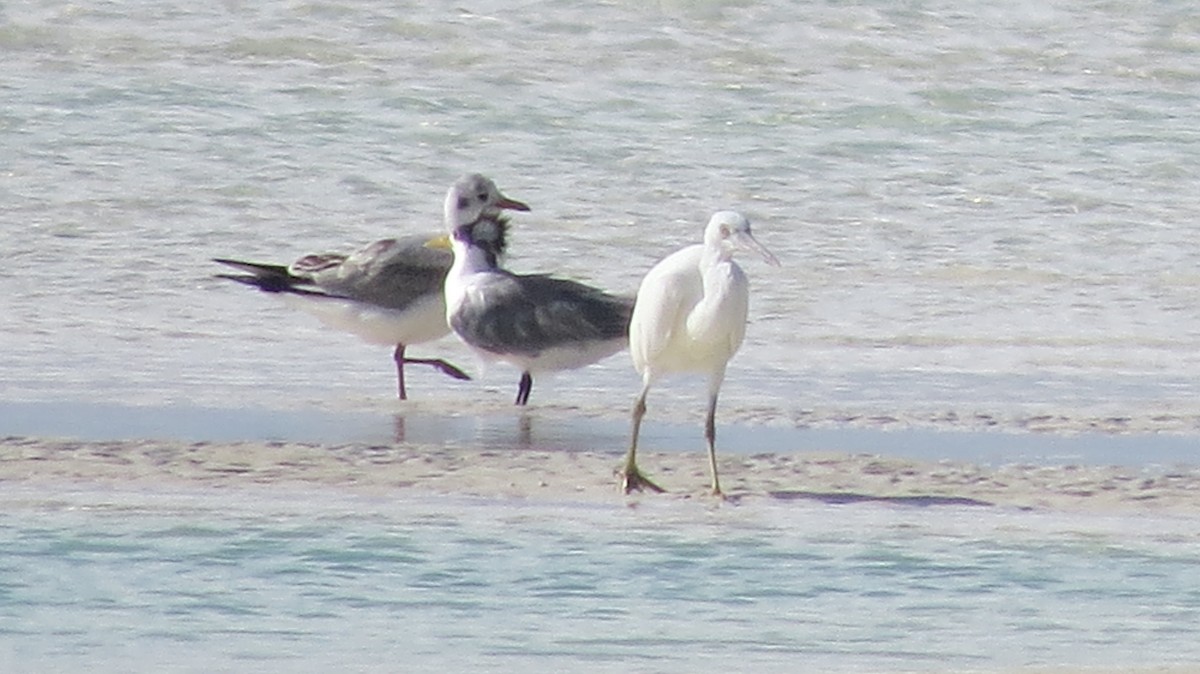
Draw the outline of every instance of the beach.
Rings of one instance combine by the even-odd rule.
[[[425,445],[320,444],[292,442],[199,442],[148,440],[94,442],[12,437],[0,441],[0,482],[66,486],[73,483],[233,488],[281,486],[329,489],[408,497],[433,494],[554,502],[635,504],[647,499],[695,499],[718,504],[708,492],[708,464],[703,452],[641,452],[640,463],[669,493],[622,495],[616,473],[622,457],[619,452],[479,448]],[[811,500],[833,503],[871,502],[918,506],[949,505],[1093,512],[1170,512],[1194,515],[1200,512],[1200,468],[1189,466],[1131,468],[1114,466],[1017,464],[989,466],[949,460],[932,462],[876,455],[828,452],[774,453],[743,453],[718,459],[728,504],[748,504],[764,500]]]
[[[267,664],[300,673],[339,667],[364,672],[515,668],[530,671],[724,671],[741,666],[764,672],[980,672],[989,674],[1180,673],[1200,671],[1192,630],[1200,609],[1195,551],[1200,548],[1200,471],[1193,467],[977,463],[840,452],[735,452],[720,459],[725,499],[708,494],[707,462],[702,452],[640,452],[640,465],[669,493],[622,495],[618,486],[619,451],[482,448],[468,444],[312,443],[286,441],[86,440],[9,437],[0,441],[0,529],[13,579],[0,600],[24,618],[8,640],[0,639],[0,667],[71,670],[86,663],[105,674],[134,661],[160,672],[247,671]]]
[[[0,7],[7,104],[0,116],[0,174],[5,240],[0,382],[0,672],[541,672],[974,673],[1193,672],[1200,663],[1200,252],[1193,222],[1200,209],[1198,10],[1184,3],[856,3],[700,0],[588,3],[279,2],[113,6],[32,1]],[[462,382],[415,363],[406,371],[408,401],[398,402],[394,344],[366,344],[267,294],[218,278],[217,257],[284,265],[310,254],[349,253],[384,238],[441,233],[445,190],[463,173],[482,172],[532,211],[514,214],[504,266],[517,273],[547,273],[629,295],[658,260],[701,239],[705,222],[720,209],[743,212],[781,267],[738,255],[752,288],[745,340],[726,371],[716,417],[723,499],[712,496],[703,436],[705,382],[683,378],[655,383],[641,437],[639,466],[668,492],[622,494],[616,473],[630,437],[630,409],[642,383],[625,353],[573,372],[538,373],[527,409],[513,410],[518,369],[481,363],[455,338],[406,345],[408,356],[448,360],[472,377]]]

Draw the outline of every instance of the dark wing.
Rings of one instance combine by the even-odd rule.
[[[216,277],[231,280],[269,292],[280,293],[284,292],[307,295],[324,295],[328,294],[312,286],[311,279],[292,274],[287,267],[281,265],[251,262],[220,258],[212,258],[215,262],[235,268],[246,273],[241,275],[227,274],[217,274]]]
[[[328,293],[383,307],[402,309],[421,297],[442,292],[445,277],[453,261],[453,255],[447,251],[429,248],[425,244],[431,237],[412,236],[395,239],[387,239],[375,242],[346,257],[335,265],[317,256],[310,256],[313,282]]]
[[[611,295],[596,288],[572,281],[541,275],[518,275],[497,271],[477,287],[476,302],[467,301],[451,319],[451,327],[469,344],[496,353],[515,353],[535,355],[546,349],[575,342],[609,340],[627,337],[633,302],[632,298]]]

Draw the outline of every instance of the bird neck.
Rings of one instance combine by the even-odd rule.
[[[473,241],[470,236],[469,225],[455,230],[452,236],[452,244],[455,259],[452,268],[452,273],[461,274],[470,274],[497,269],[499,260],[497,252],[488,247],[483,246]]]
[[[722,240],[707,241],[703,249],[701,265],[704,268],[710,268],[720,263],[730,261],[733,256],[733,252],[732,247],[728,245]]]
[[[700,303],[720,302],[728,294],[731,285],[741,272],[739,267],[733,259],[733,248],[724,241],[714,241],[704,247],[699,267],[704,294],[704,298]]]
[[[493,266],[498,266],[499,262],[503,257],[506,250],[509,220],[502,215],[484,213],[475,224],[473,228],[475,245],[490,254],[493,259]],[[486,236],[482,235],[486,230]]]

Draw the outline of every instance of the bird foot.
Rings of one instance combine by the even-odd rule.
[[[443,373],[459,380],[468,381],[472,379],[471,376],[455,366],[447,362],[443,361],[436,367]]]
[[[622,479],[622,488],[625,494],[629,494],[635,491],[643,491],[648,490],[657,493],[665,493],[666,490],[662,488],[641,474],[639,470],[635,467],[628,467],[620,472]]]
[[[453,378],[466,381],[471,380],[471,377],[459,368],[444,360],[438,359],[413,359],[409,358],[404,362],[411,363],[426,364],[431,366],[445,374]]]

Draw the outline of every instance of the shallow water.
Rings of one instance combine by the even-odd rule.
[[[4,492],[0,536],[6,550],[0,611],[6,618],[0,660],[6,671],[127,671],[130,667],[160,671],[434,671],[477,669],[571,671],[998,671],[1038,665],[1121,668],[1200,662],[1199,530],[1196,521],[1156,516],[1087,517],[959,507],[919,508],[801,504],[712,507],[692,502],[645,503],[641,508],[450,499],[373,498],[266,490],[208,493],[82,490],[52,495],[20,489]]]
[[[13,437],[70,438],[84,441],[176,439],[193,442],[283,442],[415,447],[451,447],[481,451],[525,450],[609,453],[616,458],[628,446],[629,422],[602,417],[582,417],[570,410],[494,411],[449,415],[428,410],[382,411],[273,410],[256,408],[140,407],[94,403],[0,403],[0,428]],[[724,424],[719,431],[720,455],[806,452],[875,455],[931,462],[951,461],[993,466],[1074,465],[1113,466],[1163,469],[1196,464],[1197,440],[1192,436],[1179,434],[1023,433],[937,428],[910,428],[898,422],[885,423],[877,420],[860,427],[834,426],[797,429],[752,423]],[[640,437],[643,445],[658,451],[685,452],[701,457],[704,445],[700,424],[649,423]]]
[[[1200,128],[1197,10],[1186,3],[1125,4],[1095,1],[1055,5],[927,2],[909,6],[721,2],[484,4],[467,9],[394,2],[167,5],[119,11],[51,2],[5,5],[0,16],[8,105],[0,116],[6,258],[0,372],[7,400],[95,400],[164,404],[358,407],[388,401],[394,378],[386,351],[324,328],[271,299],[213,279],[212,255],[286,261],[313,250],[357,245],[395,232],[437,229],[442,193],[458,173],[481,169],[536,210],[517,219],[511,267],[560,273],[628,292],[656,259],[697,238],[709,212],[729,206],[745,210],[785,268],[744,260],[756,288],[747,343],[731,368],[721,404],[725,417],[786,425],[884,415],[903,420],[991,415],[1016,428],[1049,413],[1077,428],[1114,415],[1139,428],[1197,431],[1200,319],[1193,310],[1200,244],[1193,235]],[[533,400],[623,416],[638,385],[624,355],[584,371],[539,381]],[[469,401],[500,405],[511,399],[517,373],[498,365],[475,384],[453,383],[427,371],[414,373],[413,395],[451,411]],[[697,384],[683,382],[651,396],[651,421],[694,418],[701,404]],[[452,339],[417,349],[474,364]]]
[[[244,430],[323,434],[331,417],[349,440],[437,431],[446,442],[522,442],[523,422],[508,410],[517,374],[499,365],[464,384],[414,369],[410,405],[398,406],[388,351],[328,330],[272,299],[212,278],[215,255],[286,262],[312,250],[345,249],[395,233],[437,230],[444,189],[461,172],[481,170],[535,210],[516,219],[511,268],[559,273],[629,293],[657,258],[696,239],[711,211],[743,209],[784,268],[743,261],[755,287],[747,340],[722,389],[721,420],[735,451],[761,451],[768,430],[795,433],[773,442],[792,450],[823,429],[866,429],[882,453],[914,436],[880,430],[1175,433],[1181,461],[1200,430],[1200,266],[1192,223],[1200,209],[1200,9],[1185,2],[858,3],[721,1],[476,3],[467,9],[434,3],[362,1],[92,5],[45,1],[0,5],[0,194],[5,263],[0,270],[0,436],[49,418],[38,434],[111,434],[132,427],[171,436]],[[1197,519],[799,503],[715,509],[673,501],[634,509],[245,490],[145,491],[5,485],[0,497],[0,671],[435,671],[477,669],[544,671],[996,671],[1041,664],[1119,668],[1200,663]],[[565,445],[613,442],[639,385],[624,355],[587,369],[538,381],[532,396],[533,437]],[[684,379],[651,395],[647,434],[670,446],[700,418],[700,387]],[[474,366],[452,339],[412,349]],[[1024,442],[1000,443],[984,462],[1027,461]],[[1140,463],[1138,434],[1109,461]]]

